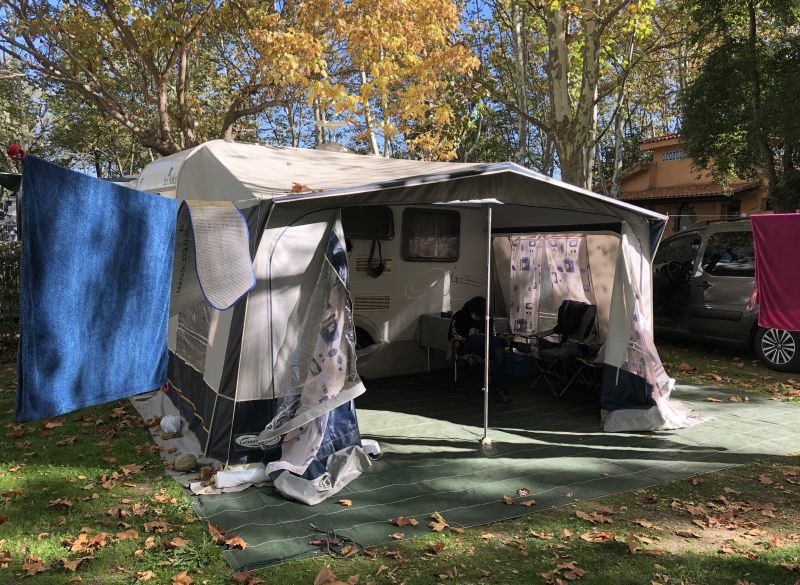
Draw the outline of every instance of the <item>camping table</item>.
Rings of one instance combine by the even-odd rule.
[[[451,317],[443,317],[439,314],[424,314],[420,316],[419,339],[420,346],[425,346],[427,350],[427,372],[430,373],[430,352],[431,348],[441,350],[449,353],[451,349],[451,343],[448,337],[448,331]],[[508,318],[502,317],[495,317],[494,320],[498,334],[506,333],[509,329],[509,322]]]

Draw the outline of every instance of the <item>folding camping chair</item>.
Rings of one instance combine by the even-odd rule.
[[[478,355],[462,351],[457,351],[453,348],[452,352],[453,364],[453,382],[458,383],[458,373],[459,361],[464,361],[468,365],[474,365],[478,363],[483,363],[484,359],[484,355]],[[463,343],[467,340],[464,338],[456,337],[453,339]]]
[[[537,347],[532,354],[539,364],[539,373],[531,385],[532,390],[542,378],[556,397],[560,397],[580,378],[585,384],[596,385],[596,366],[593,360],[601,348],[598,341],[596,319],[597,307],[583,302],[566,300],[559,307],[557,324],[552,330],[543,332],[537,336]],[[560,334],[560,341],[555,344],[542,339],[554,334]],[[554,383],[555,379],[563,384],[558,390]],[[591,379],[588,375],[588,370],[592,372]]]

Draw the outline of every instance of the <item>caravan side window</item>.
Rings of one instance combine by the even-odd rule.
[[[460,213],[452,210],[439,210],[416,208],[409,208],[404,210],[403,217],[403,258],[408,261],[424,261],[455,262],[459,259],[460,239]]]

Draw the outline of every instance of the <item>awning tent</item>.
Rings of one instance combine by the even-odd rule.
[[[301,369],[308,366],[308,315],[331,290],[319,296],[320,283],[335,280],[323,274],[333,266],[328,260],[345,247],[340,218],[341,208],[371,205],[434,205],[490,208],[492,236],[545,232],[617,234],[619,240],[604,350],[604,425],[607,430],[675,428],[682,425],[686,415],[669,407],[670,381],[665,375],[652,342],[651,260],[665,225],[665,216],[593,193],[509,163],[485,164],[438,163],[392,159],[322,151],[212,141],[148,165],[139,177],[137,188],[179,199],[234,200],[248,219],[257,285],[233,311],[217,312],[203,306],[175,317],[170,321],[170,379],[180,395],[172,396],[208,454],[228,461],[240,460],[235,437],[261,432],[261,438],[275,439],[278,412],[280,401],[303,390]],[[334,407],[363,391],[355,370]],[[472,236],[487,240],[486,229]],[[260,432],[271,421],[272,431]]]

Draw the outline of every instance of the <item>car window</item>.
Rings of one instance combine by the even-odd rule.
[[[701,240],[698,234],[693,234],[665,241],[659,248],[653,264],[654,269],[658,271],[670,263],[678,263],[686,269],[690,271],[699,250]]]
[[[720,232],[712,234],[708,240],[703,254],[702,265],[703,270],[712,276],[727,276],[754,277],[755,267],[753,237],[751,231],[737,231],[735,232]]]

